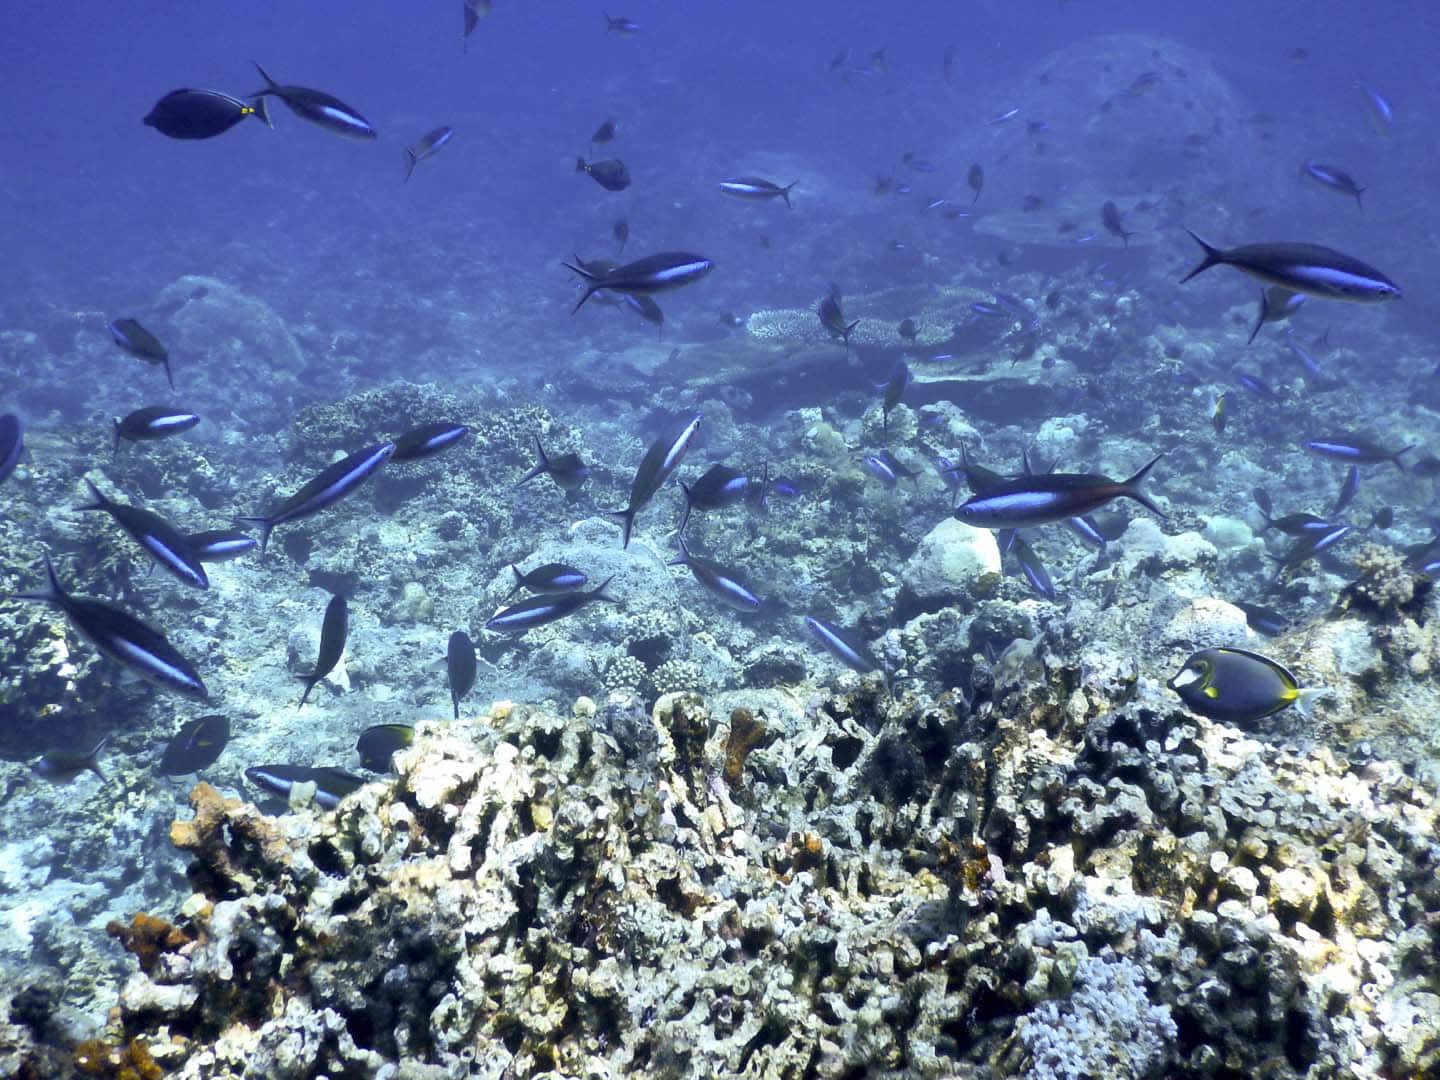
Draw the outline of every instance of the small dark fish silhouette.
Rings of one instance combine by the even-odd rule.
[[[450,142],[454,134],[453,127],[441,126],[429,132],[413,145],[405,149],[406,165],[405,181],[409,180],[416,166],[419,162],[432,156]]]
[[[617,125],[613,119],[606,119],[591,136],[591,143],[602,144],[612,141],[617,133]]]
[[[984,187],[984,172],[981,164],[975,163],[970,166],[967,178],[968,184],[973,191],[972,206],[977,201]]]
[[[82,752],[61,750],[53,750],[46,753],[32,766],[32,771],[47,781],[57,784],[67,784],[86,771],[91,771],[102,780],[106,779],[99,765],[99,755],[112,737],[106,734],[90,750]]]
[[[622,191],[630,186],[631,178],[628,169],[620,159],[608,159],[589,163],[582,157],[577,157],[575,172],[586,172],[601,186],[612,193]]]
[[[198,772],[214,763],[223,751],[230,735],[229,721],[224,715],[205,716],[185,723],[167,745],[158,767],[161,774],[174,776]]]
[[[173,139],[195,140],[211,138],[227,132],[246,117],[253,116],[272,128],[264,97],[249,102],[214,90],[186,88],[173,91],[161,98],[142,122]]]
[[[454,716],[458,720],[460,715],[459,708],[460,703],[473,686],[476,678],[476,656],[473,643],[464,631],[458,630],[452,633],[448,641],[447,650],[447,672]]]
[[[114,418],[114,446],[112,450],[112,457],[117,454],[121,440],[146,441],[163,438],[189,430],[198,424],[200,418],[193,413],[165,406],[149,406],[134,411],[123,418]]]
[[[332,671],[342,655],[348,634],[348,605],[344,595],[336,593],[328,602],[324,617],[318,657],[314,671],[310,674],[296,676],[306,684],[297,708],[303,707],[311,691],[320,682]]]
[[[163,365],[170,388],[174,389],[173,376],[169,362],[168,352],[158,339],[133,318],[123,318],[112,321],[107,327],[115,343],[123,350],[131,355],[148,363]]]
[[[568,453],[552,458],[547,455],[537,434],[534,439],[539,460],[536,466],[515,483],[516,488],[543,474],[548,474],[560,488],[568,493],[578,491],[588,478],[591,472],[590,467],[584,464],[577,454]]]
[[[1101,208],[1101,219],[1105,229],[1110,233],[1121,238],[1124,245],[1128,247],[1128,238],[1135,233],[1125,230],[1121,212],[1113,201],[1106,201]]]

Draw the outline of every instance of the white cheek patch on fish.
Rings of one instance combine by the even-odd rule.
[[[1185,668],[1174,677],[1171,682],[1171,686],[1177,690],[1189,686],[1198,681],[1203,677],[1203,672],[1190,668]]]

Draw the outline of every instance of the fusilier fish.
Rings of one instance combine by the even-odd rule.
[[[750,479],[744,471],[717,462],[690,486],[681,481],[681,486],[686,502],[686,507],[678,533],[683,537],[693,510],[709,511],[717,510],[744,500],[750,488]]]
[[[1009,546],[1009,553],[1014,555],[1027,581],[1035,592],[1046,599],[1055,600],[1057,594],[1052,580],[1047,570],[1038,556],[1025,540],[1016,531]]]
[[[713,267],[712,261],[698,255],[680,252],[663,252],[600,272],[593,271],[585,267],[577,257],[575,265],[563,264],[585,280],[585,292],[572,310],[573,315],[596,291],[607,290],[623,293],[654,294],[688,285],[705,276]]]
[[[1302,173],[1321,185],[1341,194],[1354,198],[1363,211],[1362,194],[1366,189],[1358,184],[1352,176],[1342,169],[1311,160],[1304,164]]]
[[[201,562],[223,562],[235,559],[257,548],[259,543],[245,532],[233,530],[210,530],[186,535],[185,540],[195,558]]]
[[[163,365],[170,388],[174,389],[173,376],[169,361],[168,351],[158,339],[133,318],[121,318],[108,323],[108,329],[115,344],[130,355],[149,363]]]
[[[534,439],[539,460],[536,466],[515,483],[515,487],[520,486],[540,475],[549,475],[562,490],[571,493],[578,491],[589,477],[591,470],[575,453],[568,453],[551,458],[547,455],[537,434]]]
[[[624,36],[632,35],[639,32],[641,28],[639,24],[632,19],[624,16],[611,16],[607,13],[603,13],[606,21],[607,32],[614,33]]]
[[[314,767],[282,764],[249,767],[244,772],[250,782],[275,795],[288,799],[296,785],[314,784],[314,804],[325,810],[333,810],[343,798],[363,787],[366,782],[365,778],[338,767]]]
[[[262,99],[266,96],[277,96],[296,116],[341,135],[354,138],[373,139],[377,137],[376,130],[358,111],[331,95],[322,91],[300,86],[278,84],[256,63],[256,68],[266,84],[265,88],[251,95],[251,99]]]
[[[1029,527],[1085,515],[1119,497],[1132,499],[1163,518],[1163,512],[1139,489],[1147,475],[1164,454],[1158,454],[1130,478],[1122,482],[1094,474],[1053,473],[1023,476],[1000,483],[968,499],[955,510],[953,516],[970,525],[992,529]]]
[[[102,494],[94,483],[87,479],[86,483],[90,490],[94,501],[77,507],[81,511],[104,511],[157,563],[185,584],[195,588],[208,589],[208,580],[203,567],[184,535],[161,516],[143,508],[112,501]]]
[[[737,198],[760,201],[778,198],[782,199],[788,208],[794,209],[788,195],[798,181],[782,187],[768,180],[756,177],[739,177],[722,181],[718,186],[722,192]]]
[[[192,699],[208,700],[208,693],[199,674],[161,634],[123,610],[99,601],[66,593],[61,586],[47,555],[45,559],[48,585],[44,590],[17,595],[16,599],[42,601],[59,607],[78,634],[93,645],[104,655],[152,683],[172,690]]]
[[[1323,690],[1303,690],[1289,670],[1269,658],[1244,650],[1229,647],[1205,649],[1192,654],[1181,669],[1167,684],[1191,711],[1205,717],[1227,723],[1248,723],[1271,716],[1309,697],[1327,693]]]
[[[67,784],[86,771],[92,772],[102,781],[106,779],[99,765],[99,755],[112,737],[108,733],[86,751],[58,750],[47,751],[32,766],[32,772],[51,783],[58,784]]]
[[[237,520],[258,525],[261,530],[260,546],[262,557],[265,552],[270,534],[276,526],[310,516],[330,506],[352,492],[388,461],[395,449],[394,442],[385,442],[356,452],[334,463],[315,476],[268,515],[240,516]]]
[[[690,550],[683,535],[680,539],[681,556],[670,561],[668,565],[683,565],[689,568],[696,580],[728,607],[743,613],[749,613],[759,609],[763,601],[751,591],[737,575],[713,562],[694,555]]]
[[[314,687],[332,671],[342,655],[348,634],[348,604],[343,594],[333,594],[327,605],[323,621],[318,657],[314,670],[310,673],[296,676],[306,684],[297,708],[302,708]]]
[[[1301,443],[1304,449],[1318,456],[1327,457],[1362,465],[1390,462],[1403,471],[1405,465],[1399,460],[1401,456],[1416,448],[1416,444],[1407,445],[1394,452],[1363,436],[1347,434],[1333,436],[1310,439]]]
[[[1347,508],[1358,492],[1359,486],[1359,464],[1351,464],[1337,494],[1337,498],[1332,508],[1332,515],[1337,515]]]
[[[486,623],[486,629],[501,633],[518,634],[568,616],[596,601],[616,603],[619,601],[603,592],[612,579],[608,578],[594,590],[530,597],[499,610]]]
[[[1316,244],[1284,242],[1250,244],[1226,250],[1213,247],[1188,230],[1203,252],[1202,262],[1181,279],[1181,284],[1216,265],[1232,266],[1265,282],[1298,293],[1351,302],[1377,302],[1401,298],[1401,289],[1380,271],[1344,253]]]
[[[804,617],[805,625],[826,650],[848,667],[862,674],[879,669],[879,663],[870,652],[865,642],[853,631],[842,628],[831,622],[808,615]]]
[[[582,157],[577,157],[575,172],[585,172],[602,187],[611,192],[623,191],[631,185],[631,176],[623,161],[616,159],[588,162]]]
[[[112,457],[117,454],[122,439],[130,441],[149,441],[167,437],[187,431],[198,425],[200,418],[194,413],[166,406],[149,406],[134,411],[123,418],[114,418],[114,442]]]
[[[172,91],[161,98],[144,118],[144,124],[171,138],[186,140],[208,139],[223,134],[247,117],[254,117],[273,129],[263,97],[249,102],[215,90],[185,88]]]
[[[506,599],[523,589],[539,594],[548,595],[570,592],[584,587],[588,582],[588,578],[582,571],[561,563],[547,563],[523,573],[514,565],[509,566],[516,580]]]
[[[455,132],[451,126],[441,126],[427,133],[413,145],[405,149],[406,168],[405,181],[410,179],[417,164],[431,157],[451,141]]]
[[[174,776],[199,772],[213,764],[224,750],[230,735],[229,719],[222,715],[208,715],[185,723],[166,746],[158,766],[158,771],[165,775]]]
[[[467,425],[448,422],[436,422],[414,428],[395,438],[391,460],[395,462],[415,461],[434,455],[456,444],[470,432]]]
[[[450,635],[447,645],[447,675],[455,720],[460,718],[459,704],[472,688],[476,679],[477,669],[475,649],[472,641],[464,631],[456,630]]]
[[[636,514],[650,501],[677,468],[695,437],[702,420],[702,415],[697,413],[676,430],[657,439],[648,449],[636,471],[627,509],[611,513],[622,521],[622,547],[628,548]]]

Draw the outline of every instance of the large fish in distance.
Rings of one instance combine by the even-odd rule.
[[[600,271],[586,267],[577,255],[574,264],[564,263],[566,267],[583,278],[586,285],[585,292],[572,310],[573,315],[596,291],[609,290],[617,292],[649,295],[674,289],[693,283],[706,275],[713,267],[712,261],[701,256],[682,252],[665,252],[642,258],[620,266]]]

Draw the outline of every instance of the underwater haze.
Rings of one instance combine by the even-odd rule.
[[[514,0],[120,5],[31,4],[11,17],[0,160],[0,1050],[0,1077],[213,1078],[711,1077],[1104,1080],[1440,1077],[1440,357],[1436,348],[1440,11],[1433,4],[1018,2],[517,4]]]

